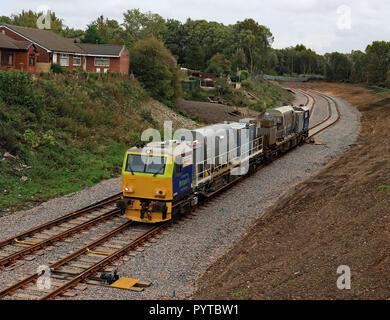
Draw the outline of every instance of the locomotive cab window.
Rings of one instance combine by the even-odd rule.
[[[149,155],[129,154],[127,160],[125,171],[128,172],[146,173],[153,174],[158,174],[163,175],[165,171],[166,161],[165,157]]]

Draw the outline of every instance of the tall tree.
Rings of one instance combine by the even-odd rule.
[[[171,53],[164,45],[163,42],[153,37],[147,39],[137,41],[131,49],[130,53],[132,58],[130,69],[133,74],[138,78],[147,89],[151,92],[152,96],[158,99],[167,99],[172,100],[178,98],[181,92],[180,72],[176,62]]]
[[[267,58],[271,45],[274,39],[271,32],[267,27],[260,25],[252,19],[245,19],[244,21],[238,22],[233,26],[234,30],[234,42],[240,47],[244,50],[248,63],[248,67],[251,74],[260,72],[264,70],[266,66]]]
[[[334,52],[329,54],[329,53],[325,54],[326,63],[326,67],[325,74],[328,79],[334,81],[345,81],[349,79],[351,74],[352,64],[348,56],[344,54],[338,52]]]
[[[224,72],[225,71],[231,71],[231,62],[227,59],[226,59],[225,55],[220,53],[216,53],[209,61],[207,70],[205,71],[220,74]]]
[[[27,11],[23,10],[21,13],[12,15],[11,24],[19,26],[29,27],[33,28],[37,28],[37,21],[39,17],[44,13],[42,12],[35,12],[31,10]],[[57,18],[55,12],[51,12],[50,22],[51,28],[54,31],[60,33],[62,29],[63,25],[63,23],[62,19]]]
[[[159,15],[151,12],[143,13],[138,9],[132,9],[124,13],[124,21],[122,25],[127,33],[126,43],[130,46],[138,40],[147,38],[152,36],[158,39],[162,39],[164,33],[167,27],[164,19]]]
[[[367,57],[365,53],[359,50],[351,52],[350,56],[352,63],[351,77],[351,81],[356,83],[361,82],[366,82],[368,81],[367,74]]]
[[[81,40],[82,43],[101,44],[105,44],[106,42],[103,36],[99,32],[96,25],[94,24],[90,24],[87,29],[84,35]]]
[[[124,44],[126,39],[124,31],[120,25],[116,20],[112,19],[105,18],[102,14],[96,20],[91,23],[95,25],[99,34],[103,37],[105,43],[118,44]]]
[[[387,73],[390,66],[390,42],[380,41],[376,41],[367,47],[366,51],[367,59],[366,58],[367,64],[367,70],[368,82],[372,84],[377,84],[381,85],[385,84],[386,80]]]

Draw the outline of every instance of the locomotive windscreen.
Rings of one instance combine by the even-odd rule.
[[[130,172],[144,173],[155,174],[164,174],[165,170],[166,160],[167,159],[163,156],[144,155],[138,154],[128,154],[126,166],[125,171]]]

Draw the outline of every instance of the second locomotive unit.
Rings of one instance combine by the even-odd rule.
[[[141,222],[154,223],[170,220],[175,213],[183,213],[204,199],[209,197],[226,187],[245,174],[253,172],[257,167],[272,160],[280,154],[286,152],[301,143],[308,137],[309,127],[309,108],[286,106],[269,110],[261,114],[256,118],[241,119],[237,122],[228,122],[211,125],[193,130],[183,139],[148,143],[144,148],[134,147],[126,151],[122,171],[122,186],[123,196],[118,205],[123,211],[125,216],[132,220]]]

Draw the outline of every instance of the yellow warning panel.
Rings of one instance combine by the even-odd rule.
[[[135,284],[139,282],[139,280],[137,279],[128,278],[124,277],[121,277],[120,279],[110,285],[110,287],[118,288],[121,289],[125,289],[127,290],[134,286]]]

